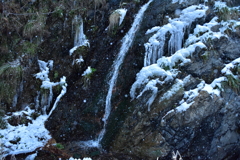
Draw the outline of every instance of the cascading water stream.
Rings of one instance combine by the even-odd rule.
[[[111,78],[109,82],[109,87],[108,92],[106,97],[105,112],[103,119],[104,124],[103,128],[98,137],[97,140],[92,140],[79,142],[81,143],[79,144],[83,146],[81,147],[96,147],[100,148],[101,147],[100,143],[106,131],[107,120],[108,120],[111,110],[111,104],[112,92],[117,80],[118,75],[121,64],[122,64],[127,52],[132,44],[133,41],[136,33],[138,30],[141,22],[143,18],[144,13],[148,7],[149,5],[153,0],[150,0],[149,2],[142,6],[135,18],[131,28],[123,38],[122,41],[122,45],[119,52],[117,57],[115,61],[114,60],[113,68],[110,74],[111,76],[110,75]]]

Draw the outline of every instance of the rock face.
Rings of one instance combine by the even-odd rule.
[[[53,59],[53,65],[49,71],[48,78],[53,82],[58,82],[62,76],[66,76],[67,92],[58,103],[57,107],[45,123],[45,127],[49,130],[54,142],[63,144],[66,148],[63,150],[45,146],[42,150],[36,149],[39,153],[36,159],[42,159],[51,155],[64,158],[90,156],[97,159],[158,159],[171,159],[172,152],[178,150],[184,159],[239,159],[240,155],[240,114],[239,110],[240,104],[239,90],[240,56],[240,37],[239,8],[228,10],[221,14],[214,7],[215,1],[185,0],[153,0],[144,14],[142,22],[136,33],[134,40],[120,68],[115,86],[112,91],[111,106],[111,112],[106,124],[102,120],[105,113],[106,96],[108,92],[111,67],[119,51],[123,38],[131,27],[136,14],[147,1],[114,0],[104,1],[96,7],[93,1],[47,1],[18,1],[0,3],[0,31],[0,55],[4,58],[0,58],[0,111],[12,117],[16,111],[21,111],[27,106],[35,111],[33,117],[43,114],[43,109],[47,104],[52,91],[41,88],[41,81],[34,76],[40,71],[38,60],[48,61]],[[200,15],[204,9],[203,4],[208,5],[204,16],[197,16],[191,23],[186,20],[190,25],[185,28],[181,48],[173,55],[169,51],[172,31],[164,34],[163,56],[151,67],[167,75],[171,75],[171,79],[164,81],[165,77],[159,74],[147,75],[154,70],[149,70],[144,81],[135,91],[137,97],[130,97],[133,85],[144,67],[145,45],[156,32],[158,27],[150,31],[151,27],[167,25],[180,17],[183,10],[190,6],[188,11],[197,10]],[[80,15],[83,20],[83,31],[90,45],[80,46],[70,55],[69,51],[73,46],[75,32],[79,24],[73,21],[74,17]],[[113,11],[120,8],[127,8],[127,13],[122,24],[114,27],[111,31],[107,30],[109,17]],[[87,148],[79,145],[81,141],[96,140],[104,127],[107,128],[99,147]],[[25,118],[14,117],[7,121],[12,125],[17,126],[23,124],[27,125],[30,121],[25,114]],[[52,90],[53,97],[46,114],[50,112],[61,90],[61,86],[54,86]],[[231,1],[226,0],[228,6],[240,6],[239,0]],[[89,66],[94,72],[84,77],[84,73]],[[7,127],[1,117],[0,122],[2,128]],[[19,155],[19,158],[26,157],[26,155]],[[198,5],[195,9],[190,7]],[[146,35],[147,31],[152,32]]]
[[[240,137],[238,129],[239,114],[238,107],[239,100],[238,98],[239,92],[234,90],[230,85],[222,85],[223,89],[220,95],[211,94],[205,90],[201,89],[188,110],[181,112],[176,108],[185,97],[185,91],[191,91],[199,85],[202,79],[207,83],[211,83],[217,78],[222,76],[222,70],[226,64],[236,59],[240,56],[240,51],[237,45],[239,38],[237,29],[236,32],[231,34],[227,37],[216,38],[206,45],[213,47],[206,50],[198,49],[191,56],[191,62],[184,65],[178,69],[182,72],[176,76],[186,82],[186,75],[191,75],[187,79],[187,83],[181,86],[175,86],[178,82],[176,81],[168,86],[160,87],[156,98],[151,107],[149,112],[146,103],[148,99],[153,93],[150,91],[144,93],[141,97],[133,101],[132,110],[126,119],[116,138],[113,142],[112,151],[135,155],[139,155],[144,159],[155,159],[160,156],[163,159],[170,159],[172,151],[178,150],[182,155],[183,159],[239,159],[239,146],[238,142]],[[168,99],[164,99],[165,94],[175,88],[174,93]],[[219,30],[214,31],[214,26],[211,31],[219,32]]]

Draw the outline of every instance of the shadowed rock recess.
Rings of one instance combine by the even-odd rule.
[[[2,0],[0,6],[0,159],[5,157],[9,159],[15,155],[16,159],[65,159],[90,157],[94,160],[121,160],[125,159],[140,160],[172,159],[172,153],[178,151],[184,160],[235,160],[240,159],[240,27],[240,0],[224,0],[220,1],[206,0],[59,0],[48,1],[44,0]],[[118,15],[113,18],[108,18],[112,15]]]

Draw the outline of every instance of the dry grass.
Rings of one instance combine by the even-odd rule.
[[[116,12],[114,12],[110,15],[109,20],[109,31],[112,31],[115,27],[119,25],[120,15],[121,17],[120,13]]]
[[[35,18],[37,19],[32,19],[28,20],[27,24],[24,26],[23,35],[24,37],[29,38],[31,39],[32,37],[37,35],[42,36],[42,34],[43,34],[46,22],[46,18],[45,15],[39,15]]]
[[[106,0],[94,0],[95,8],[99,8],[105,6],[106,4]]]

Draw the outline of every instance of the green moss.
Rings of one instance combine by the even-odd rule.
[[[240,79],[235,77],[232,75],[226,75],[227,81],[228,86],[232,88],[234,91],[239,92],[240,90]]]
[[[53,16],[56,18],[63,18],[64,16],[64,12],[63,8],[59,7],[56,7],[55,12],[54,10]]]
[[[86,56],[88,51],[89,51],[89,47],[87,46],[81,46],[77,48],[74,52],[74,54],[85,56]]]
[[[20,66],[14,67],[9,66],[11,65],[6,64],[5,65],[0,67],[0,100],[1,100],[7,103],[11,104],[13,98],[16,93],[16,91],[22,77],[22,69]]]
[[[36,118],[38,117],[42,114],[36,113],[38,112],[34,112],[31,114],[31,118],[34,120],[38,119]]]
[[[217,20],[222,21],[226,21],[232,19],[233,19],[237,20],[239,15],[239,11],[236,9],[235,8],[233,9],[226,6],[226,7],[219,8],[215,8],[215,12],[219,19]]]
[[[59,76],[59,74],[56,70],[54,73],[54,79],[57,79]]]
[[[22,48],[22,52],[24,53],[32,56],[36,54],[37,52],[38,46],[36,44],[32,43],[28,42],[30,41],[25,41],[23,44]]]
[[[6,71],[4,70],[7,70],[10,66],[11,65],[7,63],[7,64],[2,65],[0,68],[0,75]]]
[[[64,150],[64,146],[62,144],[58,143],[57,144],[56,142],[55,147],[62,150],[63,148]]]
[[[164,64],[160,67],[162,67],[162,69],[166,70],[164,71],[170,70],[170,67]]]
[[[207,50],[205,53],[201,55],[201,57],[205,63],[209,58],[210,54]]]

